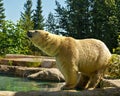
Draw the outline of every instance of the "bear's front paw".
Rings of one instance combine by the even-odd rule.
[[[70,90],[74,89],[74,87],[69,85],[63,85],[65,86],[61,87],[61,90]]]

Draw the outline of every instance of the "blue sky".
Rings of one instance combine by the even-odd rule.
[[[6,19],[7,20],[13,20],[11,21],[16,22],[18,19],[19,21],[20,15],[20,13],[23,12],[24,3],[26,3],[26,0],[3,0],[4,4]],[[54,13],[55,12],[54,9],[56,8],[55,1],[56,0],[42,0],[42,7],[43,13],[42,13],[44,17],[44,18],[48,18],[47,17],[49,13],[50,12]],[[37,8],[36,7],[37,0],[32,0],[33,4],[33,9]],[[64,6],[64,1],[66,0],[58,0],[60,4]]]

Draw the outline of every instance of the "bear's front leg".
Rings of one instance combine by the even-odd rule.
[[[76,89],[75,88],[78,82],[78,76],[79,78],[78,73],[74,68],[69,68],[65,69],[67,68],[62,68],[61,72],[63,73],[66,83],[61,89],[64,90]]]

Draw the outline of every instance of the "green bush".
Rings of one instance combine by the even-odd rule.
[[[26,36],[26,32],[20,28],[21,27],[17,24],[12,23],[14,22],[9,21],[5,21],[3,27],[0,31],[0,42],[1,40],[0,45],[0,55],[11,54],[28,54],[30,52],[29,45],[30,43]]]
[[[110,65],[107,70],[107,73],[106,73],[108,76],[108,78],[116,79],[120,79],[120,55],[114,54],[113,53],[112,58],[110,64]]]

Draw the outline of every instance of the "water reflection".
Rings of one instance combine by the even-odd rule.
[[[25,78],[12,77],[10,76],[0,75],[0,90],[3,91],[3,90],[6,91],[27,91],[34,90],[49,91],[56,91],[60,90],[60,87],[64,84],[62,83],[48,82],[32,81]]]

